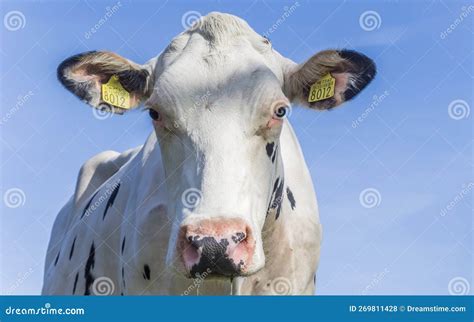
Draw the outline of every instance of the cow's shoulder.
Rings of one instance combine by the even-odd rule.
[[[121,153],[110,150],[99,153],[88,160],[82,165],[79,171],[73,201],[74,205],[79,205],[86,199],[101,185],[117,172],[120,168],[137,154],[141,148],[141,146],[136,148],[127,150]]]

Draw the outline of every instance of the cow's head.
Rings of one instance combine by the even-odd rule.
[[[197,276],[205,271],[224,276],[249,275],[262,268],[265,262],[261,231],[266,220],[277,220],[280,210],[284,174],[278,141],[292,102],[317,110],[331,109],[354,97],[373,79],[376,71],[373,62],[363,54],[348,50],[326,50],[316,54],[303,64],[297,64],[281,56],[267,39],[256,33],[241,19],[227,14],[213,13],[204,17],[188,30],[173,39],[169,46],[156,58],[144,65],[139,65],[110,52],[88,52],[68,58],[58,67],[58,77],[65,87],[95,108],[102,108],[105,104],[101,86],[115,76],[130,96],[129,106],[133,108],[143,103],[148,109],[159,143],[165,170],[168,177],[169,209],[174,215],[175,228],[171,235],[167,258],[171,262],[177,259],[181,269],[188,276]],[[310,93],[312,85],[329,75],[335,93],[326,99],[318,100],[310,95],[327,95],[327,93]]]

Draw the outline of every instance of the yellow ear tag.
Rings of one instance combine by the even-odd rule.
[[[323,77],[312,85],[310,89],[308,98],[308,102],[315,102],[327,99],[333,97],[335,92],[335,79],[329,73]]]
[[[130,93],[125,90],[120,83],[117,74],[110,77],[108,82],[102,85],[102,100],[114,106],[119,107],[125,109],[130,109]]]

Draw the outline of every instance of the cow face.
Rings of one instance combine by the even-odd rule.
[[[249,275],[262,268],[265,262],[261,231],[266,220],[276,220],[280,216],[284,178],[279,139],[292,102],[317,110],[330,109],[352,98],[370,82],[375,74],[375,66],[369,58],[354,51],[329,50],[318,53],[300,66],[283,57],[274,50],[270,42],[256,33],[243,20],[230,15],[214,13],[204,17],[188,30],[176,37],[158,57],[143,65],[136,64],[110,52],[90,52],[71,57],[58,67],[59,80],[70,90],[93,107],[100,108],[106,106],[101,86],[115,76],[129,96],[129,106],[134,107],[143,102],[149,112],[158,140],[168,181],[169,207],[174,223],[168,249],[168,261],[175,264],[187,276],[194,277],[204,273],[225,276]],[[321,100],[311,99],[312,85],[329,76],[332,83],[333,96]],[[115,112],[123,112],[123,108],[113,107]]]

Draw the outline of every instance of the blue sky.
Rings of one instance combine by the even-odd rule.
[[[119,9],[96,29],[96,24],[117,1],[83,1],[1,1],[1,13],[4,23],[0,32],[1,153],[0,290],[2,294],[39,294],[42,285],[43,263],[50,232],[56,214],[73,192],[78,169],[85,160],[101,151],[109,149],[120,151],[142,144],[152,128],[148,116],[140,111],[98,120],[90,109],[61,87],[56,78],[56,67],[67,56],[94,49],[112,50],[140,64],[156,56],[183,27],[182,18],[189,10],[204,14],[211,11],[229,12],[244,18],[258,32],[263,34],[276,24],[269,36],[277,51],[300,63],[318,51],[329,48],[349,48],[361,51],[375,60],[378,67],[378,77],[357,99],[327,114],[295,107],[290,118],[300,140],[318,195],[324,238],[318,278],[318,294],[445,294],[468,291],[472,283],[472,116],[469,109],[473,106],[473,9],[468,2],[444,1],[360,1],[354,2],[322,1],[224,1],[132,2],[121,0]],[[291,6],[295,9],[281,22]],[[97,31],[87,37],[92,27]]]

